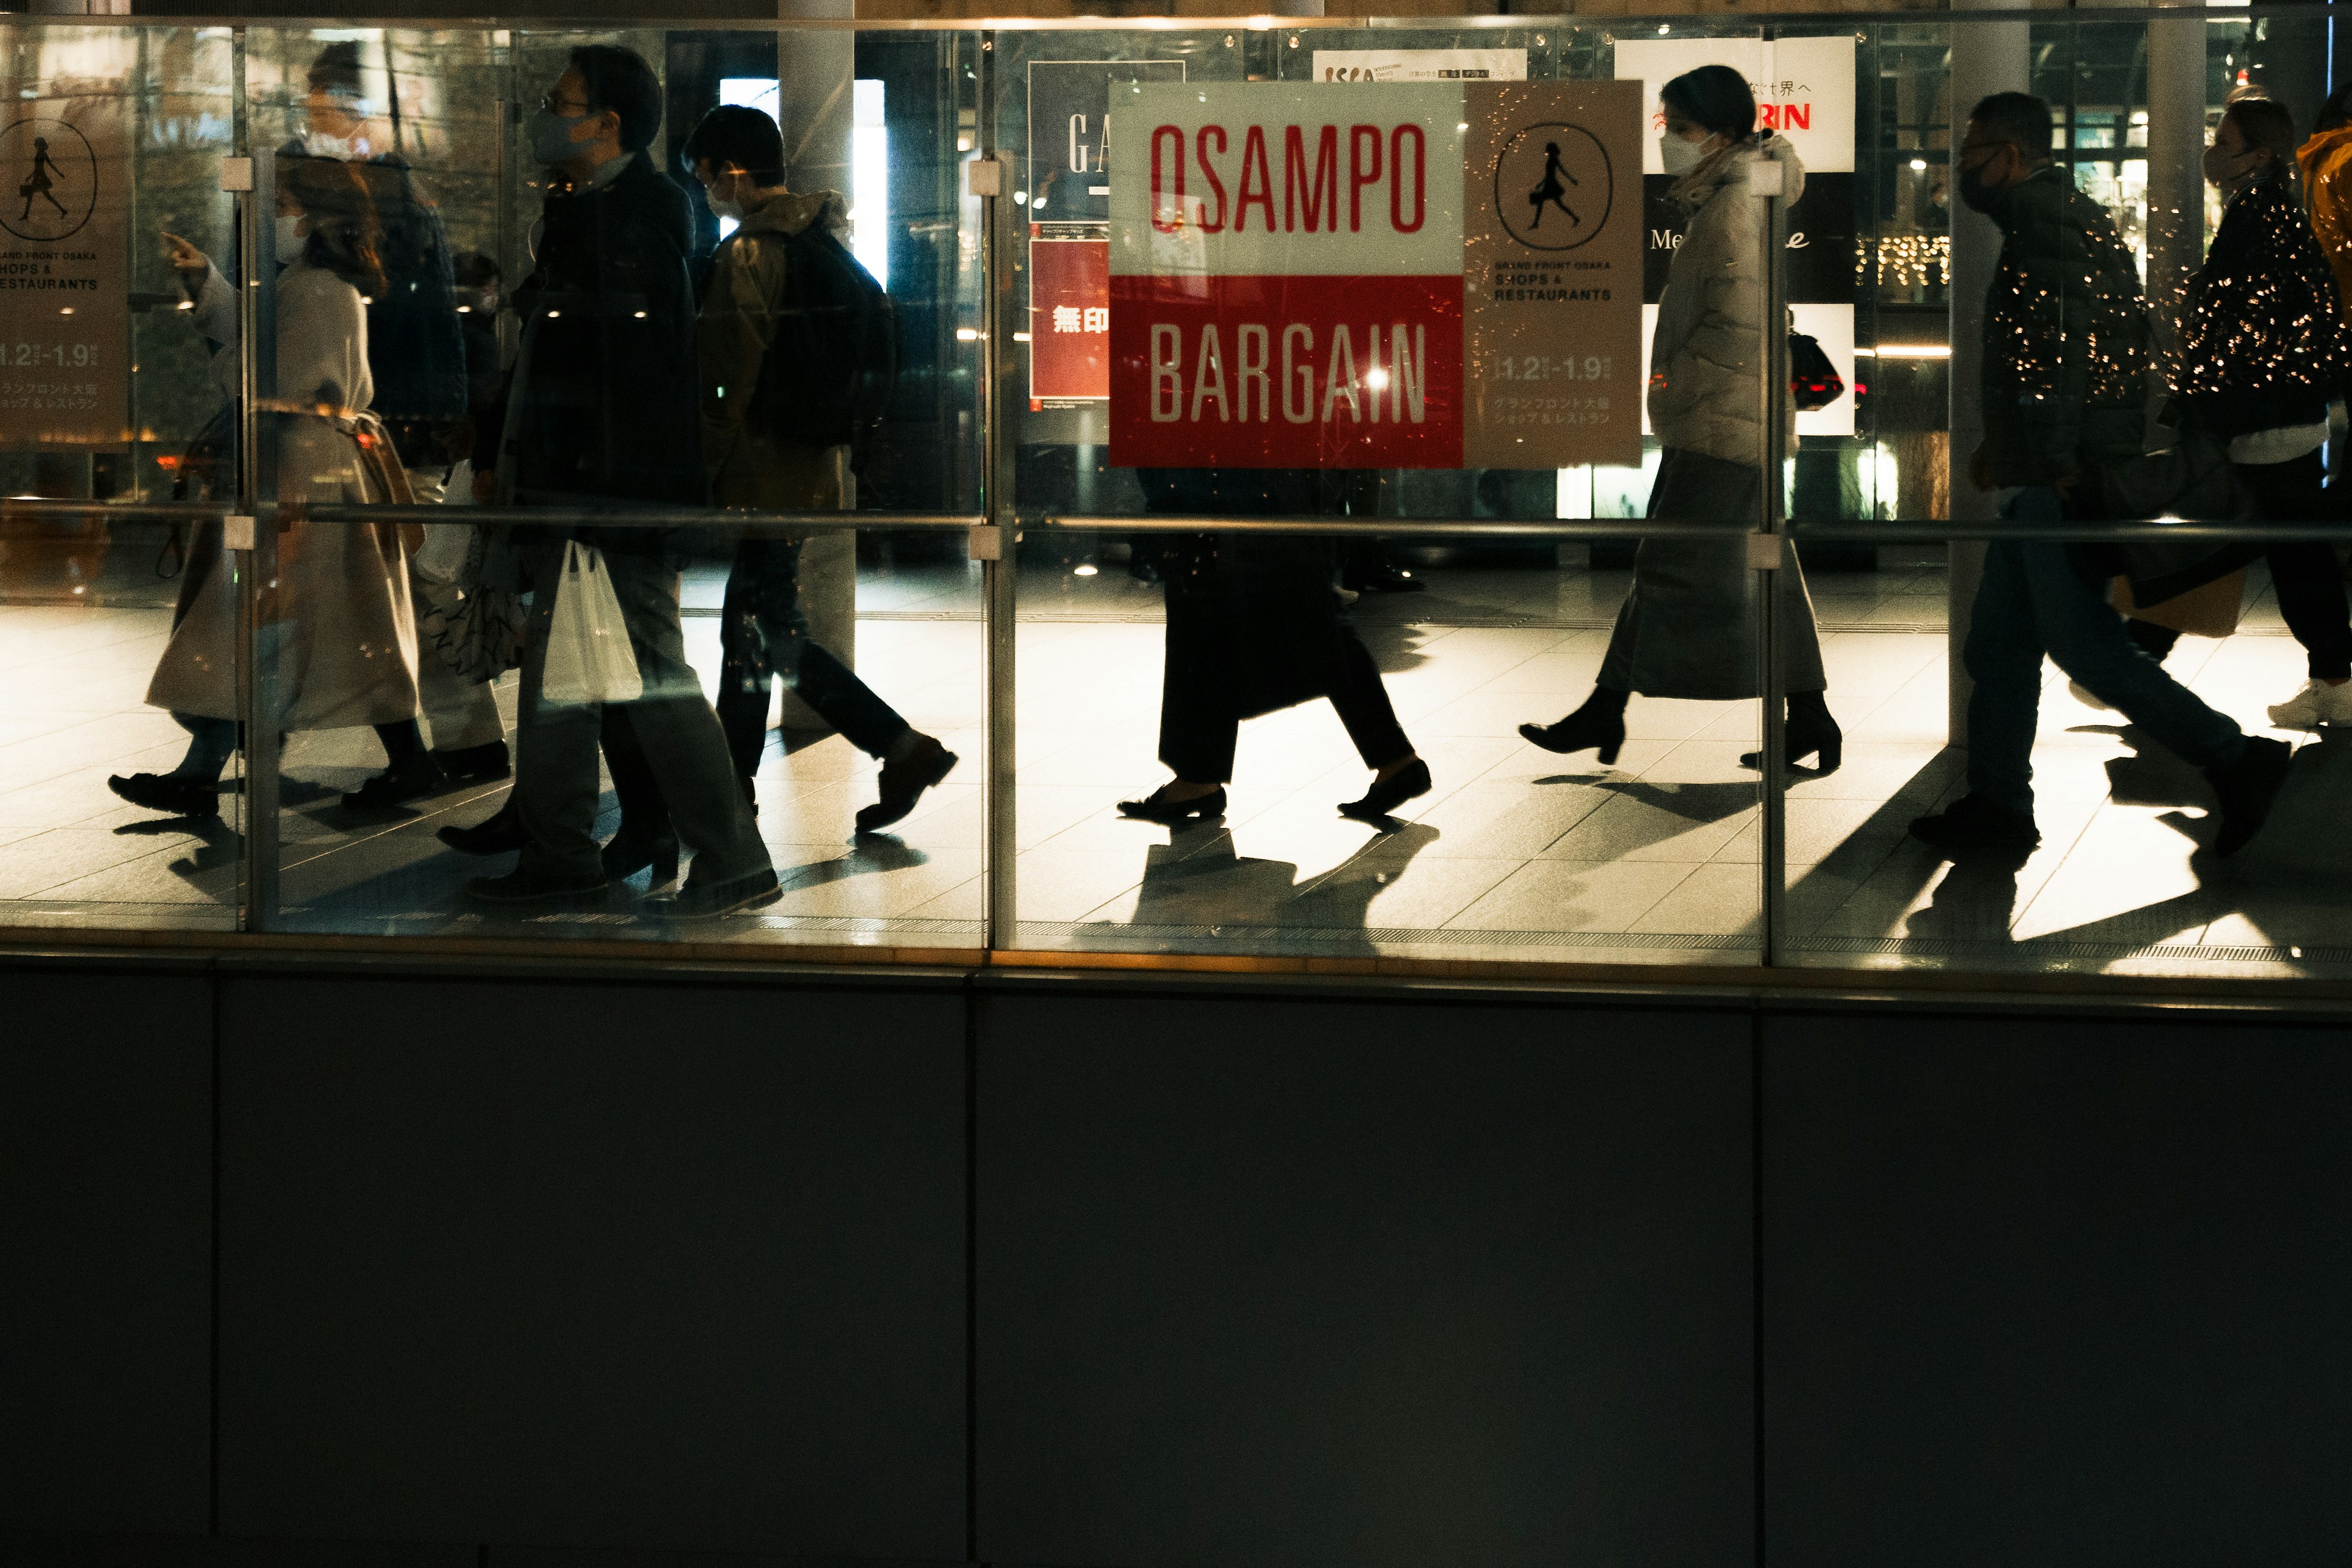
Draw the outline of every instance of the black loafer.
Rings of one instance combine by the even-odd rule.
[[[416,753],[394,763],[383,773],[369,778],[358,790],[343,794],[341,803],[345,808],[359,811],[385,811],[445,787],[449,781],[441,765],[427,753]]]
[[[1226,794],[1222,785],[1207,795],[1178,801],[1168,799],[1168,785],[1163,785],[1150,796],[1139,801],[1121,801],[1118,808],[1122,816],[1174,826],[1193,818],[1223,817],[1227,805]]]
[[[177,816],[216,816],[219,811],[217,785],[197,778],[148,773],[110,776],[109,788],[121,798],[149,810]]]
[[[520,824],[519,815],[509,804],[503,805],[490,817],[472,826],[446,826],[437,830],[436,838],[450,847],[469,856],[487,857],[516,852],[526,847],[530,838]]]
[[[493,782],[508,778],[511,773],[510,752],[506,742],[498,741],[473,747],[433,751],[430,754],[451,783],[460,784]]]
[[[541,904],[562,907],[583,907],[604,903],[609,894],[609,882],[600,874],[591,879],[558,879],[519,870],[501,877],[474,879],[466,885],[465,895],[469,901],[494,906],[519,906]]]
[[[1341,815],[1360,820],[1376,820],[1390,816],[1396,807],[1410,800],[1429,793],[1433,786],[1432,776],[1424,761],[1416,758],[1413,763],[1385,781],[1376,781],[1361,799],[1340,805],[1338,809]]]
[[[856,825],[860,833],[874,832],[900,821],[913,810],[922,793],[942,781],[960,761],[934,737],[922,736],[913,755],[900,763],[886,763],[878,778],[880,800],[856,813]]]
[[[2213,854],[2227,858],[2257,837],[2287,778],[2293,750],[2287,743],[2269,737],[2248,736],[2243,755],[2228,766],[2206,771],[2220,801],[2220,826],[2210,847]]]
[[[773,904],[782,897],[779,880],[773,869],[765,868],[756,872],[722,880],[689,880],[672,899],[652,901],[644,907],[653,912],[681,919],[715,917]]]

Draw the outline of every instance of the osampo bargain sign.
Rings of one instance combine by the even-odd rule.
[[[1112,462],[1152,467],[1555,467],[1582,461],[1639,461],[1639,88],[1619,83],[1317,85],[1145,83],[1114,88],[1110,310]]]

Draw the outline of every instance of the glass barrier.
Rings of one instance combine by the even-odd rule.
[[[2338,130],[2315,132],[2336,44],[2308,13],[2096,10],[1790,22],[1682,18],[1010,27],[5,25],[9,116],[0,126],[0,922],[1281,957],[2311,974],[2334,963],[2322,774],[2336,701],[2343,432]],[[2133,574],[2116,562],[2204,537],[2158,518],[2243,519],[2227,566]],[[2175,648],[2113,610],[2120,576],[2149,616],[2201,613]],[[1714,121],[1752,109],[1768,142],[1734,148]]]

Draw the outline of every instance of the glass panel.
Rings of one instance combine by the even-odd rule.
[[[238,902],[236,582],[221,557],[219,525],[164,521],[143,509],[234,489],[233,464],[209,332],[234,334],[234,307],[196,325],[195,298],[166,255],[165,230],[197,250],[230,255],[231,209],[216,176],[233,121],[231,36],[224,28],[0,26],[0,163],[9,173],[0,218],[0,490],[12,503],[0,526],[0,923],[219,930],[235,926]],[[203,734],[195,744],[166,708],[179,708]],[[37,497],[83,505],[43,513],[30,505]],[[175,605],[192,612],[175,637]]]
[[[1619,698],[1594,692],[1621,606],[1633,588],[1637,521],[1621,541],[1590,539],[1594,517],[1643,518],[1662,461],[1654,440],[1641,468],[1271,468],[1248,426],[1183,469],[1119,465],[1118,405],[1069,395],[1051,307],[1031,310],[1033,382],[1016,396],[1018,503],[1029,526],[1020,562],[1018,942],[1021,946],[1371,958],[1748,963],[1758,956],[1755,741],[1753,583],[1737,531],[1681,542],[1677,560],[1649,559],[1646,584],[1681,584],[1647,612],[1658,631]],[[1600,29],[1515,28],[1241,30],[1118,38],[1054,33],[1015,39],[998,134],[1030,150],[1020,193],[1031,219],[1011,262],[1082,331],[1088,302],[1066,251],[1088,238],[1051,216],[1084,172],[1066,131],[1165,83],[1294,82],[1370,122],[1415,94],[1462,92],[1465,79],[1608,79],[1613,41]],[[1251,519],[1252,514],[1396,521],[1393,533],[1123,529],[1115,518]],[[1268,342],[1320,294],[1370,300],[1390,279],[1336,274],[1265,287]],[[1706,485],[1685,455],[1681,521],[1738,530],[1756,506],[1753,481]],[[1116,153],[1088,216],[1116,248],[1118,181],[1145,178],[1144,158]],[[1185,293],[1181,285],[1110,299],[1108,353],[1119,353],[1118,313]],[[1371,799],[1391,770],[1408,794],[1358,821],[1334,807]],[[1641,381],[1631,356],[1598,397],[1626,400]],[[1255,318],[1244,309],[1223,326],[1234,354]],[[1715,649],[1678,668],[1672,649],[1696,637]],[[1329,274],[1291,248],[1267,265]],[[1480,533],[1471,521],[1537,523],[1535,531]],[[1565,756],[1522,740],[1520,725],[1543,729]],[[1704,630],[1671,624],[1705,598]],[[1206,338],[1168,363],[1206,365]],[[1176,778],[1153,797],[1153,756]],[[1200,265],[1211,280],[1235,268],[1211,258]],[[1430,121],[1448,148],[1459,126]]]
[[[980,943],[984,689],[976,567],[966,559],[965,519],[979,491],[972,398],[978,264],[959,186],[960,37],[747,32],[406,32],[340,28],[256,34],[249,47],[256,135],[278,146],[292,205],[356,195],[381,241],[382,289],[347,265],[331,290],[302,271],[340,262],[302,233],[303,262],[278,278],[278,322],[291,331],[299,287],[365,314],[373,406],[419,506],[426,524],[320,509],[392,500],[350,433],[311,415],[317,374],[278,394],[305,411],[277,416],[279,495],[311,505],[278,535],[287,571],[310,570],[313,602],[350,605],[332,618],[289,614],[273,671],[288,725],[278,922],[298,929],[413,932],[454,930],[950,949]],[[742,511],[873,513],[856,529],[752,521]],[[713,111],[718,153],[687,168],[679,151]],[[338,681],[320,649],[387,656]],[[478,616],[510,627],[493,658],[469,623]],[[415,666],[399,651],[404,620],[420,629]],[[839,374],[837,395],[793,393]]]

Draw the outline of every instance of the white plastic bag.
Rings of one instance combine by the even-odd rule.
[[[555,704],[627,703],[642,697],[642,683],[616,595],[599,549],[575,541],[567,542],[564,566],[551,615],[541,689],[542,700]]]

